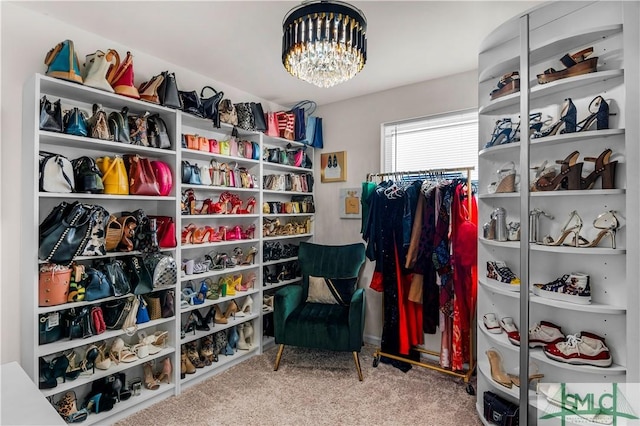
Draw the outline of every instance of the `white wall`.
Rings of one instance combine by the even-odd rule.
[[[380,124],[387,122],[473,108],[477,108],[477,71],[470,71],[464,73],[381,92],[319,107],[315,114],[323,118],[324,147],[322,151],[316,149],[315,164],[320,165],[320,152],[347,151],[347,181],[338,183],[320,183],[320,177],[318,172],[315,189],[317,210],[315,221],[315,241],[319,243],[338,244],[361,242],[360,221],[351,219],[339,219],[339,188],[360,187],[367,173],[380,171]],[[380,294],[368,288],[373,272],[373,264],[367,261],[360,285],[366,288],[367,308],[366,313],[365,340],[374,343],[379,341],[382,329],[382,299]]]
[[[66,39],[73,39],[80,61],[84,62],[85,55],[100,50],[112,48],[118,51],[123,59],[127,51],[127,47],[22,7],[14,3],[0,2],[1,14],[1,101],[1,169],[0,174],[1,226],[0,293],[1,297],[0,314],[0,363],[20,361],[20,321],[21,315],[20,286],[33,284],[21,282],[18,268],[22,248],[20,238],[21,221],[20,200],[22,192],[19,178],[21,174],[21,143],[33,143],[29,141],[22,141],[22,94],[24,83],[36,73],[43,73],[47,70],[43,62],[46,53],[57,43]],[[134,50],[135,83],[138,84],[165,70],[175,71],[180,90],[198,90],[205,85],[210,85],[219,90],[235,102],[246,101],[261,101],[265,110],[281,110],[282,106],[272,104],[240,90],[217,82],[212,78],[193,73],[187,69]]]

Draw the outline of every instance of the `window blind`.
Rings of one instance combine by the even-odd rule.
[[[404,121],[383,124],[383,144],[382,151],[384,172],[407,171],[443,168],[466,167],[474,167],[471,179],[477,181],[478,165],[478,115],[476,109]]]

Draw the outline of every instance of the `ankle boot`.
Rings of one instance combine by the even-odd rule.
[[[206,366],[211,365],[212,362],[218,362],[217,354],[214,353],[213,337],[210,334],[201,340],[200,351],[200,355],[202,359],[204,359]]]
[[[197,344],[195,341],[186,344],[187,350],[187,356],[192,365],[197,368],[202,368],[206,365],[200,358],[197,348]]]
[[[225,349],[225,355],[232,355],[235,353],[235,349],[237,346],[238,341],[239,343],[239,335],[236,326],[229,328],[228,343]]]
[[[190,361],[185,352],[183,351],[181,355],[181,370],[182,378],[184,378],[184,374],[194,374],[196,371],[196,369]]]
[[[169,357],[168,357],[164,359],[162,369],[158,374],[156,379],[160,384],[165,378],[168,385],[169,383],[170,385],[170,380],[172,371],[172,367],[171,362]]]
[[[240,350],[249,350],[250,348],[249,346],[246,342],[245,331],[246,324],[245,323],[238,325],[239,333],[239,338],[237,342],[237,349]]]

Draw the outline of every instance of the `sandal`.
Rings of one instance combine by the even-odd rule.
[[[505,118],[497,121],[492,134],[490,141],[486,143],[484,148],[488,148],[494,146],[503,144],[507,144],[515,141],[515,137],[519,130],[520,123],[518,123],[514,129],[512,121],[510,118]]]
[[[580,247],[597,247],[597,246],[604,236],[609,236],[611,240],[611,248],[616,249],[615,235],[617,230],[620,226],[618,219],[613,210],[601,214],[593,221],[593,227],[601,230],[595,238],[590,242],[583,238],[581,240],[579,244]]]
[[[553,68],[546,69],[543,74],[537,74],[538,84],[544,84],[558,80],[594,72],[597,72],[597,65],[598,57],[594,57],[587,59],[593,52],[593,47],[589,47],[572,55],[566,54],[560,60],[566,68],[563,70],[558,71]]]
[[[573,239],[569,242],[571,243],[563,245],[570,245],[574,247],[579,247],[580,244],[588,244],[589,242],[579,235],[583,225],[582,220],[576,210],[569,213],[569,218],[562,228],[561,228],[559,237],[556,240],[549,235],[545,236],[540,244],[550,246],[558,246],[562,245],[569,235],[573,235]]]
[[[520,90],[520,79],[518,71],[513,71],[502,76],[497,85],[498,88],[492,91],[490,94],[491,101],[504,96],[521,91]]]
[[[559,175],[545,174],[539,177],[535,182],[533,191],[552,191],[561,188],[571,190],[577,190],[581,189],[581,175],[584,162],[577,162],[579,155],[579,151],[574,151],[563,160],[557,160],[556,163],[561,165],[561,171]]]
[[[592,189],[599,176],[602,177],[602,189],[615,189],[615,172],[618,161],[614,161],[610,162],[610,158],[612,154],[612,149],[606,149],[597,158],[593,157],[585,157],[584,161],[592,162],[595,163],[595,170],[589,174],[586,178],[581,179],[580,189],[585,190]]]
[[[76,395],[74,391],[67,391],[64,395],[56,404],[56,409],[60,416],[68,423],[77,423],[82,422],[86,420],[88,416],[88,411],[84,408],[80,410],[77,409],[77,400]]]
[[[495,193],[511,193],[516,191],[514,186],[519,182],[516,182],[516,177],[515,162],[508,162],[501,166],[497,171],[498,180],[491,183],[488,187],[488,193],[492,194]]]

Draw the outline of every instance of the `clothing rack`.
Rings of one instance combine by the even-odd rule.
[[[380,348],[376,348],[374,355],[373,367],[377,367],[382,356],[391,359],[407,363],[464,379],[467,393],[471,395],[475,395],[475,391],[470,381],[477,364],[474,358],[475,328],[474,326],[476,313],[475,304],[470,312],[469,345],[469,355],[468,370],[456,371],[442,367],[434,363],[428,363],[417,361],[397,355],[384,352]],[[445,168],[425,170],[411,171],[376,173],[371,173],[367,174],[367,181],[370,182],[375,178],[392,177],[411,176],[416,178],[425,177],[441,176],[447,179],[447,174],[459,172],[466,172],[466,183],[468,206],[468,211],[470,215],[472,211],[472,196],[471,173],[475,167],[463,167],[461,168]],[[418,347],[414,347],[411,349],[440,359],[440,351],[433,351]]]

